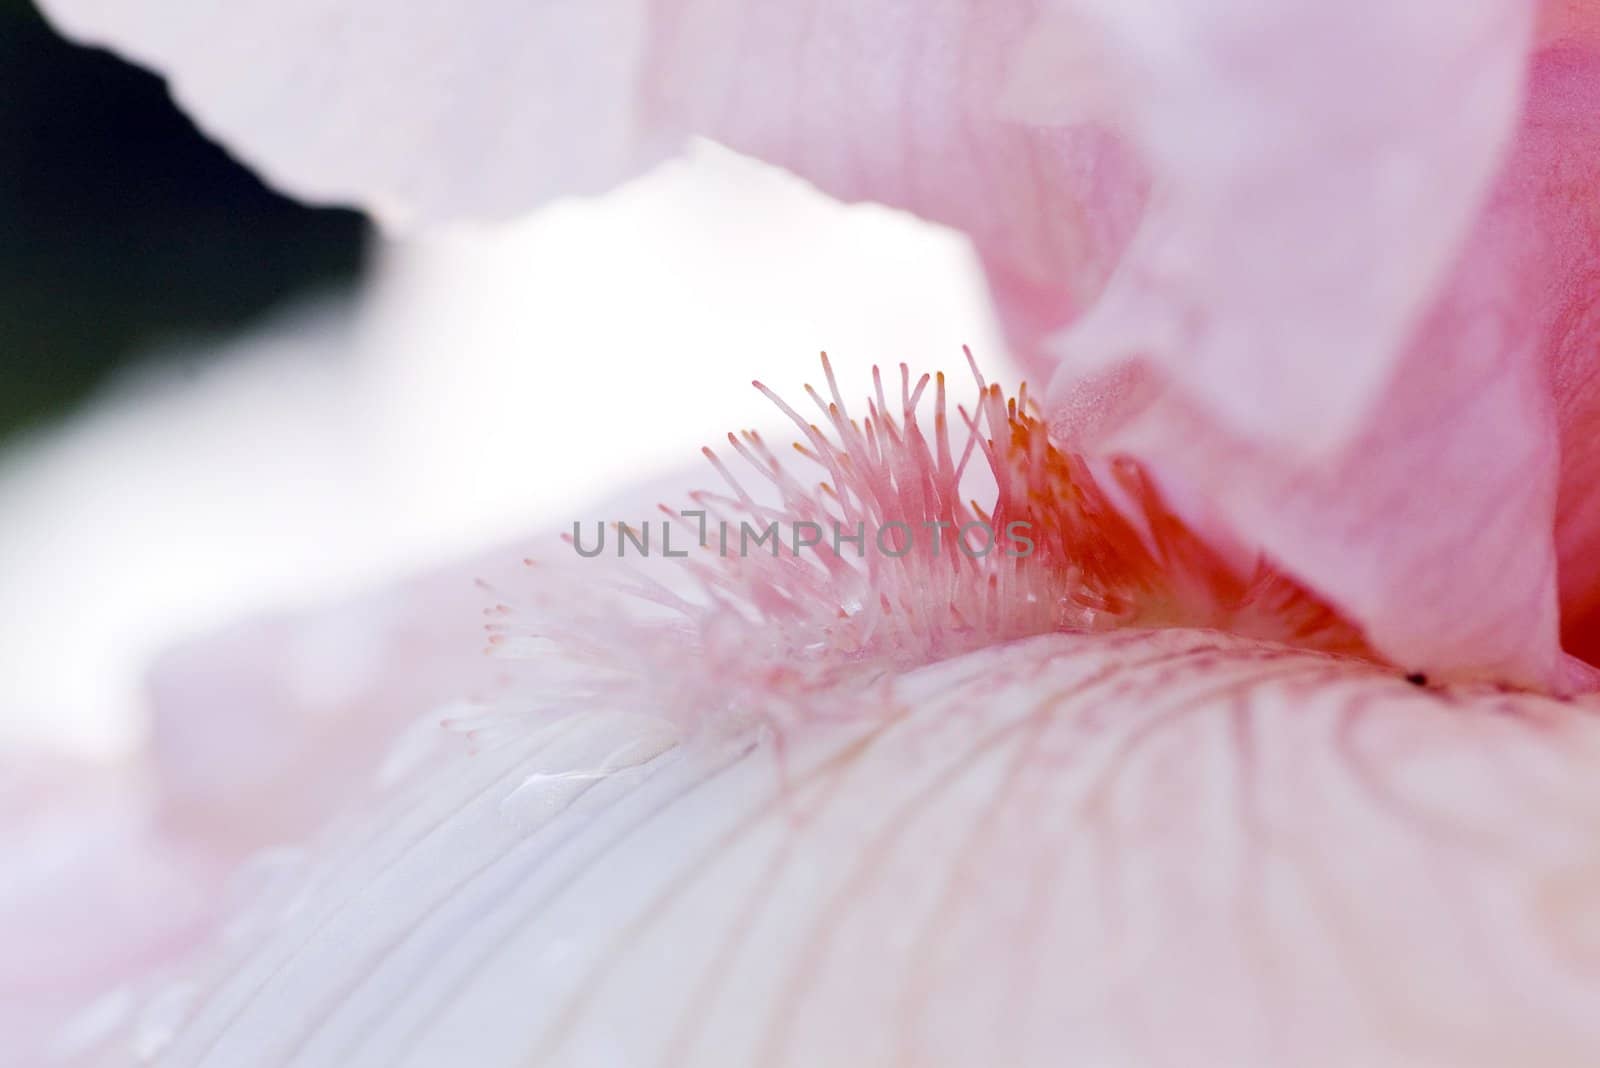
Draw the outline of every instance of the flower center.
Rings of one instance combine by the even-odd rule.
[[[757,383],[802,432],[795,452],[826,478],[808,486],[752,432],[728,436],[733,448],[779,496],[777,506],[763,505],[707,450],[734,492],[732,497],[701,497],[721,521],[818,527],[829,533],[810,552],[741,553],[721,559],[706,577],[720,593],[755,609],[792,654],[822,644],[825,655],[877,659],[902,667],[924,664],[972,649],[1041,633],[1163,626],[1211,627],[1321,650],[1367,654],[1357,630],[1265,560],[1250,575],[1237,575],[1166,503],[1137,462],[1119,458],[1097,464],[1057,448],[1023,386],[1013,398],[985,380],[968,354],[978,394],[971,410],[956,409],[966,432],[958,450],[952,438],[943,374],[914,381],[902,364],[899,403],[891,407],[878,368],[864,418],[851,418],[826,355],[822,356],[828,396],[806,389],[824,418],[816,424]],[[931,428],[922,410],[933,383]],[[844,545],[838,531],[862,536]]]
[[[805,387],[821,418],[813,422],[760,383],[755,386],[792,420],[801,435],[790,456],[779,456],[754,430],[728,435],[728,444],[747,470],[740,474],[712,449],[703,450],[727,487],[693,494],[691,508],[661,508],[681,545],[697,545],[685,560],[639,562],[622,584],[658,612],[618,638],[615,612],[574,612],[572,596],[552,595],[561,624],[496,621],[494,641],[516,632],[554,639],[571,654],[587,650],[589,662],[625,663],[655,680],[695,663],[697,704],[746,691],[806,701],[850,678],[872,678],[1037,634],[1159,627],[1212,628],[1304,648],[1373,658],[1358,630],[1266,560],[1240,575],[1164,502],[1152,478],[1132,459],[1091,461],[1056,447],[1023,386],[1013,398],[985,380],[967,353],[977,392],[971,408],[956,407],[961,432],[953,435],[944,375],[916,378],[901,364],[898,396],[891,400],[877,367],[862,417],[851,416],[826,355],[822,359],[827,394]],[[618,526],[616,550],[625,550],[625,533],[638,545],[638,529]]]

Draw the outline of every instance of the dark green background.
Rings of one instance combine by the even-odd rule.
[[[347,284],[361,268],[365,224],[351,212],[307,209],[276,195],[202,136],[171,102],[160,79],[99,50],[76,47],[55,34],[26,0],[0,0],[0,441],[69,407],[108,372],[160,341],[237,328],[301,290]]]

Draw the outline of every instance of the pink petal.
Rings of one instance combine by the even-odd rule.
[[[1600,444],[1595,437],[1600,421],[1600,326],[1593,309],[1595,279],[1600,276],[1600,255],[1595,244],[1600,222],[1592,201],[1600,170],[1600,58],[1591,50],[1566,47],[1548,53],[1535,86],[1548,86],[1548,99],[1534,110],[1522,151],[1507,175],[1502,227],[1522,235],[1529,246],[1512,265],[1532,274],[1526,305],[1518,308],[1530,321],[1525,327],[1537,336],[1559,431],[1559,489],[1555,527],[1563,644],[1570,652],[1592,663],[1600,663],[1600,526]]]
[[[1487,690],[1431,692],[1364,664],[1189,631],[1048,637],[968,655],[857,694],[851,719],[785,731],[780,755],[761,735],[685,739],[635,710],[589,704],[568,720],[527,720],[495,750],[444,755],[332,840],[301,889],[267,909],[259,937],[204,970],[194,1007],[159,1055],[167,1065],[675,1064],[1434,1064],[1583,1063],[1600,1039],[1596,824],[1600,738],[1592,708]]]
[[[1158,368],[1112,383],[1113,403],[1066,406],[1056,425],[1063,433],[1153,460],[1159,472],[1207,500],[1234,534],[1247,538],[1362,624],[1378,649],[1397,661],[1427,672],[1495,675],[1533,686],[1572,686],[1584,681],[1560,651],[1561,629],[1573,653],[1594,656],[1592,613],[1600,592],[1600,511],[1592,506],[1596,471],[1594,357],[1599,336],[1588,308],[1595,270],[1594,221],[1586,200],[1600,164],[1593,116],[1600,112],[1600,86],[1592,53],[1570,50],[1545,53],[1535,67],[1523,129],[1467,245],[1361,429],[1331,458],[1312,463],[1189,396]],[[1079,389],[1105,390],[1093,380]]]
[[[1586,42],[1593,44],[1600,36],[1600,11],[1588,0],[1544,0],[1541,6],[1538,32],[1540,44],[1552,44]]]
[[[1112,135],[1098,125],[1048,126],[1012,120],[1015,68],[1037,27],[1038,3],[1014,0],[999,3],[825,0],[775,6],[711,0],[662,0],[649,75],[652,110],[744,153],[785,166],[839,199],[881,201],[967,233],[984,259],[1009,278],[1049,281],[1058,308],[1077,309],[1097,291],[1132,232],[1144,199],[1144,173]]]
[[[1254,3],[1189,4],[1078,2],[1059,5],[1067,25],[1036,34],[1017,78],[1039,81],[1062,66],[1060,41],[1079,56],[1086,36],[1106,59],[1106,106],[1153,178],[1150,205],[1103,295],[1055,349],[1064,356],[1059,383],[1136,357],[1148,361],[1224,425],[1261,444],[1308,455],[1327,454],[1364,424],[1399,359],[1405,337],[1423,319],[1436,284],[1455,259],[1515,127],[1533,12],[1521,0],[1415,0],[1394,4],[1330,4],[1309,0],[1272,5],[1270,17]],[[1030,118],[1081,122],[1075,103],[1046,100]]]

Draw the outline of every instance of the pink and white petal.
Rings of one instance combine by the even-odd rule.
[[[1136,358],[1147,360],[1232,432],[1287,453],[1316,458],[1336,453],[1369,420],[1438,284],[1453,264],[1516,129],[1534,12],[1524,0],[1426,0],[1365,4],[1231,2],[1193,5],[1068,0],[1054,7],[1025,55],[1017,78],[1040,84],[1082,53],[1086,36],[1101,56],[1115,123],[1151,175],[1151,198],[1137,232],[1098,301],[1053,347],[1062,360],[1054,388],[1064,391],[1078,376]],[[1083,121],[1078,108],[1035,92],[1044,105],[1038,120]]]
[[[647,38],[649,0],[480,0],[458,5],[399,5],[382,1],[283,0],[230,3],[45,0],[39,5],[60,29],[84,43],[108,46],[167,75],[174,94],[205,129],[284,191],[314,202],[363,205],[392,224],[423,223],[464,216],[497,218],[515,215],[552,196],[600,191],[642,170],[674,150],[676,138],[640,123],[636,79]]]
[[[148,791],[131,769],[111,769],[41,752],[0,754],[0,946],[0,1063],[41,1064],[61,1028],[89,1002],[131,989],[162,969],[174,969],[207,940],[218,911],[227,859],[215,856],[163,827]]]
[[[476,755],[446,754],[326,844],[321,863],[246,951],[221,955],[200,978],[200,998],[160,1053],[162,1065],[684,1064],[1433,1064],[1587,1064],[1600,1040],[1600,941],[1597,934],[1600,723],[1591,707],[1488,690],[1426,691],[1372,666],[1193,630],[1040,638],[947,661],[858,694],[857,719],[786,730],[780,751],[764,735],[679,737],[636,707],[572,706],[570,719],[528,721],[513,742]]]

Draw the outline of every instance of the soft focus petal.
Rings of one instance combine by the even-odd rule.
[[[47,0],[39,5],[64,31],[88,43],[109,45],[168,74],[174,91],[205,128],[281,187],[311,201],[360,204],[395,222],[459,216],[503,217],[555,195],[600,191],[663,157],[673,144],[640,124],[635,85],[646,40],[647,0],[541,0],[532,4],[483,0],[461,5],[398,5],[377,0],[347,3],[312,0],[232,3],[129,3],[124,0]]]
[[[966,656],[860,692],[847,721],[794,727],[780,736],[704,734],[681,743],[642,708],[572,707],[573,718],[523,721],[490,750],[445,752],[325,845],[320,863],[295,891],[258,904],[252,944],[217,956],[162,1054],[162,1065],[749,1064],[1587,1064],[1600,1037],[1596,824],[1600,737],[1591,708],[1491,691],[1429,692],[1368,665],[1191,631],[1048,637]]]
[[[427,715],[435,725],[451,706],[471,702],[491,703],[526,672],[522,665],[486,657],[482,614],[492,599],[477,583],[503,581],[521,571],[521,553],[504,547],[351,600],[297,614],[249,621],[191,642],[163,656],[151,672],[150,691],[152,757],[162,801],[169,818],[193,833],[239,845],[260,846],[306,836],[383,772],[382,759],[392,743]]]
[[[554,533],[542,532],[406,578],[363,595],[277,616],[249,620],[192,640],[158,658],[148,682],[152,782],[166,821],[236,854],[310,836],[354,797],[399,774],[423,754],[442,719],[528,701],[550,678],[535,662],[489,656],[485,625],[496,600],[528,586],[528,552],[562,560],[576,558]],[[642,502],[682,498],[705,478],[698,465],[626,491],[595,506],[596,514],[636,515]]]
[[[510,691],[525,699],[534,665],[485,656],[484,609],[493,601],[482,585],[522,577],[520,554],[502,548],[358,598],[298,614],[250,621],[167,653],[151,672],[149,748],[135,765],[111,768],[37,754],[0,754],[0,1003],[0,1064],[33,1064],[100,1044],[106,1033],[126,1029],[133,1052],[143,1059],[188,999],[186,984],[162,987],[197,948],[240,936],[241,924],[223,925],[230,902],[293,872],[294,846],[319,832],[349,805],[425,758],[452,712],[482,714]]]
[[[226,859],[212,856],[162,826],[150,797],[132,774],[43,754],[14,752],[0,756],[0,958],[0,1064],[39,1064],[68,1020],[93,1001],[125,992],[181,961],[208,937],[217,911]]]

